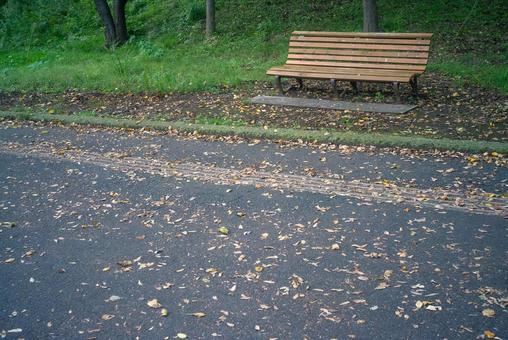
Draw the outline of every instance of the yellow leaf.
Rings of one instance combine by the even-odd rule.
[[[104,272],[108,272],[110,269],[109,265],[108,267],[105,267],[101,270]]]
[[[161,316],[163,317],[167,317],[169,314],[168,310],[166,308],[162,308],[160,312]]]
[[[221,234],[226,235],[230,234],[229,233],[229,229],[227,227],[223,226],[222,226],[218,228],[218,230]]]
[[[176,337],[179,339],[186,339],[187,337],[188,336],[184,333],[177,333]]]
[[[260,272],[263,271],[263,266],[261,265],[257,265],[256,267],[255,265],[255,270],[256,272]]]
[[[489,330],[485,330],[484,333],[485,337],[489,339],[491,339],[495,338],[496,334]]]
[[[493,309],[487,308],[489,309],[485,309],[482,311],[482,315],[486,317],[494,317],[495,315],[495,311]]]

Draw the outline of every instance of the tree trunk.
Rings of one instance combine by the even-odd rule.
[[[126,23],[125,10],[125,6],[128,0],[114,0],[114,10],[116,29],[116,43],[120,45],[128,41],[128,35]]]
[[[366,32],[376,32],[379,30],[378,25],[378,18],[377,13],[376,0],[363,0],[363,31]]]
[[[106,0],[94,0],[96,8],[98,12],[104,26],[105,42],[106,47],[112,47],[116,42],[116,31],[114,22],[108,5]]]
[[[215,0],[206,0],[206,36],[207,38],[211,38],[215,31]]]

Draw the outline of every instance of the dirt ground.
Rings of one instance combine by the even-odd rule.
[[[501,141],[508,141],[508,96],[467,83],[460,84],[445,76],[434,73],[426,73],[420,80],[420,95],[417,99],[410,95],[410,87],[406,83],[402,87],[401,102],[419,106],[407,114],[389,114],[272,106],[250,104],[248,99],[258,95],[276,95],[273,85],[268,82],[250,82],[234,88],[225,87],[212,92],[156,94],[108,93],[84,93],[76,91],[68,91],[64,93],[0,93],[0,110],[30,110],[41,112],[68,114],[112,115],[133,118],[146,118],[170,121],[181,120],[192,122],[215,124],[230,124],[336,130],[341,131],[384,132],[408,135]],[[330,84],[325,81],[307,81],[303,90],[289,90],[287,96],[330,99],[363,102],[377,102],[394,103],[395,99],[390,85],[364,84],[362,91],[355,95],[348,83],[339,83],[340,94],[333,93]]]

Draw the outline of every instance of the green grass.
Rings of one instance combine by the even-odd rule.
[[[416,149],[435,149],[463,151],[477,153],[489,151],[495,151],[502,154],[508,154],[508,143],[483,141],[445,139],[435,139],[413,136],[403,136],[387,134],[345,132],[339,132],[319,130],[308,130],[284,128],[270,128],[243,126],[196,124],[181,121],[173,122],[168,122],[153,120],[122,119],[110,117],[101,117],[82,115],[60,115],[56,114],[4,112],[0,111],[0,119],[12,119],[48,122],[58,122],[66,124],[79,124],[123,128],[146,128],[163,131],[174,129],[183,132],[198,132],[202,134],[217,135],[234,135],[251,138],[262,138],[276,140],[296,140],[355,145],[375,145],[385,147],[404,147]]]
[[[201,115],[200,115],[196,117],[195,122],[196,124],[209,125],[223,125],[235,127],[236,126],[245,126],[246,122],[242,120],[236,120],[220,117],[209,117]]]
[[[115,51],[105,51],[99,48],[82,51],[71,46],[65,49],[55,51],[44,49],[25,52],[0,52],[0,89],[11,91],[17,90],[58,92],[73,88],[88,91],[97,90],[123,92],[161,92],[188,91],[209,89],[219,85],[236,85],[244,81],[263,78],[265,70],[275,61],[279,60],[279,55],[272,53],[266,55],[256,42],[244,40],[234,41],[223,39],[209,43],[184,44],[174,47],[171,51],[161,50],[160,55],[148,55],[135,41]],[[100,45],[99,39],[91,39],[90,43]],[[273,45],[273,50],[280,50],[279,46]]]
[[[144,0],[128,1],[127,18],[132,39],[127,45],[114,51],[104,51],[100,25],[91,0],[10,0],[0,2],[0,91],[45,91],[56,92],[72,89],[87,91],[144,92],[162,92],[210,90],[226,85],[237,85],[244,81],[269,79],[264,73],[270,66],[282,63],[286,57],[289,32],[296,29],[306,30],[361,31],[361,0],[330,1],[326,0],[263,1],[235,0],[217,0],[217,36],[210,41],[205,41],[203,35],[203,0],[170,0],[159,2]],[[381,26],[385,31],[434,31],[430,69],[508,93],[508,36],[505,32],[508,25],[508,2],[504,0],[456,0],[444,1],[426,0],[402,2],[394,0],[378,0]]]
[[[459,83],[463,83],[465,80],[481,86],[497,90],[502,93],[508,93],[508,64],[494,64],[486,62],[473,62],[457,59],[453,60],[436,62],[429,65],[429,69],[454,77]]]

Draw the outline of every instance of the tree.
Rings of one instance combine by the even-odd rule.
[[[378,23],[377,9],[376,4],[376,0],[363,0],[363,31],[366,32],[375,32],[379,30]]]
[[[113,0],[114,18],[112,16],[110,8],[106,0],[94,0],[96,8],[104,27],[105,41],[105,46],[109,48],[115,46],[121,45],[128,41],[128,37],[125,14],[125,8],[127,0]]]
[[[214,34],[215,30],[215,0],[206,0],[206,37],[209,38]]]

